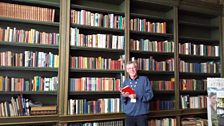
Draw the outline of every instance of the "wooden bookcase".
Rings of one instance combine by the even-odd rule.
[[[207,95],[207,91],[204,88],[198,91],[189,89],[183,90],[182,80],[186,79],[193,80],[203,80],[209,77],[223,77],[223,55],[222,51],[223,43],[223,27],[222,6],[204,2],[197,2],[193,0],[112,0],[49,0],[51,1],[41,0],[37,1],[29,0],[9,1],[5,0],[6,3],[10,3],[55,9],[55,17],[54,22],[50,22],[36,21],[24,19],[18,19],[0,16],[0,27],[4,29],[8,27],[12,28],[28,30],[32,28],[38,31],[53,33],[53,32],[60,33],[60,44],[56,45],[36,44],[0,41],[0,52],[9,51],[23,52],[26,51],[35,51],[52,52],[59,55],[59,64],[58,68],[0,66],[0,76],[31,78],[36,75],[44,77],[51,77],[58,76],[58,90],[52,91],[1,91],[0,96],[4,98],[0,102],[10,100],[11,97],[16,97],[21,94],[26,98],[36,101],[40,101],[46,105],[57,105],[57,114],[53,115],[24,116],[6,117],[0,117],[0,125],[62,125],[66,126],[71,124],[101,122],[105,122],[109,121],[114,122],[124,120],[125,116],[122,112],[91,113],[71,114],[70,99],[86,99],[86,102],[103,98],[119,98],[120,94],[117,88],[105,90],[93,90],[87,87],[82,90],[70,90],[74,86],[74,78],[84,78],[96,80],[106,78],[120,79],[120,83],[127,75],[124,69],[126,61],[134,59],[141,63],[139,73],[141,75],[146,75],[152,83],[155,96],[152,101],[151,107],[151,111],[149,115],[149,120],[171,118],[176,120],[176,125],[181,125],[181,119],[185,117],[192,116],[207,118],[207,108],[183,108],[181,97],[187,95],[192,96]],[[189,63],[201,63],[208,62],[213,64],[218,62],[217,68],[217,72],[207,72],[183,71],[180,66],[182,61]],[[180,53],[180,48],[187,50],[184,45],[200,46],[220,49],[216,55],[206,55],[190,53]],[[115,69],[107,68],[102,62],[100,67],[91,67],[91,65],[97,64],[95,60],[110,59],[124,64]],[[153,26],[157,26],[164,30],[155,31],[146,30],[146,25],[142,22],[149,22]],[[111,21],[99,21],[102,17],[106,19],[112,17],[118,20],[112,25],[108,25]],[[111,44],[116,37],[119,36],[119,46]],[[99,16],[97,25],[95,20],[91,22],[86,19],[92,19],[95,15]],[[86,17],[78,20],[82,23],[77,22],[77,13]],[[159,64],[164,67],[156,68],[151,64]],[[161,87],[158,86],[159,81],[168,83],[166,87],[163,82]],[[92,41],[94,37],[106,42],[100,43],[101,41]],[[151,67],[148,68],[143,62],[150,62]],[[157,105],[169,104],[168,108]],[[75,63],[74,59],[83,59]],[[141,28],[136,25],[141,21]],[[151,44],[152,49],[145,48]],[[112,41],[107,43],[109,37]],[[96,46],[95,42],[99,42],[100,44]],[[159,48],[162,44],[164,48]],[[85,21],[90,24],[84,24]],[[80,40],[84,41],[82,44]]]
[[[193,111],[197,117],[202,117],[207,118],[207,111],[206,104],[201,103],[197,106],[191,105],[189,99],[195,99],[201,98],[205,100],[202,101],[206,101],[207,91],[207,87],[206,83],[201,82],[207,79],[207,77],[221,77],[223,72],[221,63],[222,56],[221,52],[222,44],[221,36],[222,36],[221,20],[220,9],[219,7],[210,5],[210,8],[204,8],[199,6],[197,7],[193,7],[189,4],[180,5],[178,12],[178,24],[179,38],[178,42],[179,48],[181,50],[182,47],[184,47],[186,51],[180,51],[176,52],[179,53],[179,67],[180,65],[179,74],[179,85],[180,87],[179,94],[181,100],[184,97],[188,99],[185,103],[189,102],[185,107],[180,104],[180,109],[183,109],[183,113],[181,117],[182,118],[192,115]],[[194,85],[186,82],[186,85],[192,85],[184,89],[183,90],[183,86],[186,81],[198,81]],[[190,63],[193,67],[182,69],[185,63],[185,66],[189,66]],[[186,112],[190,110],[190,113]],[[215,54],[215,49],[217,51]],[[188,49],[188,47],[192,47]],[[179,102],[183,102],[182,100]]]
[[[29,1],[24,0],[20,1],[1,1],[1,14],[0,18],[1,26],[1,33],[3,33],[3,38],[0,43],[1,61],[0,71],[1,81],[1,89],[0,93],[1,97],[0,103],[6,103],[6,106],[9,106],[12,96],[15,100],[19,96],[32,101],[32,103],[38,102],[44,105],[57,105],[58,103],[57,99],[58,95],[57,90],[58,86],[58,82],[52,83],[55,87],[47,91],[47,87],[45,87],[46,90],[40,88],[41,86],[40,82],[36,82],[42,79],[39,78],[50,78],[58,76],[58,68],[55,64],[50,66],[49,61],[46,57],[51,53],[54,55],[59,55],[59,49],[60,39],[59,33],[60,11],[60,1]],[[27,124],[40,124],[55,125],[58,121],[58,114],[56,113],[53,115],[37,115],[35,116],[30,114],[22,116],[10,116],[0,117],[1,123],[0,125]],[[45,59],[41,59],[47,64],[41,63],[37,61],[41,56],[39,52],[43,52],[42,56]],[[27,113],[23,106],[21,114]],[[20,83],[18,82],[24,82],[21,80],[17,80],[22,77],[26,84]],[[8,77],[8,83],[4,82],[4,87],[3,84],[3,77],[5,81]],[[17,99],[22,102],[26,105],[24,101]],[[44,12],[46,16],[41,16]],[[38,41],[37,36],[39,36],[39,40]],[[54,64],[53,60],[50,61]],[[40,37],[42,35],[42,41]],[[5,61],[2,61],[4,57]],[[52,20],[49,19],[51,16]],[[53,33],[55,33],[54,38]],[[48,35],[48,38],[45,36]],[[45,44],[42,43],[45,41]],[[25,102],[28,104],[28,101]],[[53,41],[55,42],[53,45]],[[28,61],[24,61],[27,59]]]
[[[150,109],[149,120],[159,119],[168,117],[171,118],[176,118],[174,113],[177,113],[175,106],[175,87],[173,77],[174,79],[174,63],[175,65],[174,49],[175,45],[174,40],[174,31],[173,27],[174,15],[174,10],[172,5],[168,2],[164,1],[165,2],[159,1],[159,2],[136,0],[130,0],[130,18],[129,22],[130,26],[129,50],[130,60],[134,59],[138,61],[139,67],[139,74],[147,76],[151,82],[153,89],[154,93],[154,97],[151,102]],[[166,113],[168,114],[158,114],[160,113]],[[162,115],[167,115],[163,117]],[[163,96],[166,95],[166,97]]]

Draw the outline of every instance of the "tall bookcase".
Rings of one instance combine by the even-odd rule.
[[[0,70],[1,82],[1,101],[1,125],[20,124],[40,124],[45,123],[48,125],[58,123],[58,116],[57,112],[52,115],[39,115],[33,116],[27,108],[29,99],[34,103],[40,103],[44,105],[56,105],[57,107],[58,101],[57,99],[58,95],[57,91],[58,85],[58,76],[59,54],[60,37],[59,33],[60,11],[60,1],[30,1],[23,0],[19,1],[1,1],[1,14],[0,18],[1,26],[1,40],[0,44],[1,60]],[[18,103],[18,110],[12,111],[11,107],[16,105],[14,104]],[[6,112],[3,114],[3,110]]]
[[[171,3],[167,1],[158,1],[160,2],[137,0],[131,0],[130,3],[130,18],[129,22],[130,26],[129,51],[130,55],[129,60],[137,60],[139,67],[139,71],[138,71],[140,75],[146,75],[149,79],[152,85],[154,93],[154,97],[150,103],[150,111],[149,117],[150,122],[155,122],[155,118],[161,120],[168,117],[173,121],[175,120],[176,111],[175,108],[175,89],[174,80],[175,76],[174,71],[175,62],[174,52],[175,48],[174,37],[174,26],[173,28],[174,20],[174,9]],[[160,114],[162,113],[168,113],[166,114]],[[166,95],[166,97],[163,96]]]
[[[123,126],[124,115],[122,112],[122,107],[119,103],[120,93],[118,90],[121,83],[127,76],[125,69],[125,65],[126,61],[135,59],[139,64],[139,75],[147,75],[153,87],[155,96],[151,102],[149,119],[152,124],[155,119],[160,120],[168,119],[176,122],[176,125],[180,126],[183,118],[191,116],[206,118],[207,114],[206,107],[193,107],[184,100],[207,95],[205,79],[208,77],[223,77],[223,56],[222,52],[223,42],[223,27],[222,6],[204,2],[199,2],[192,0],[112,0],[114,1],[106,0],[49,0],[51,1],[41,0],[37,1],[29,0],[9,1],[5,0],[6,3],[20,5],[54,9],[55,17],[53,21],[43,21],[0,16],[0,27],[5,31],[12,32],[16,30],[32,31],[50,33],[60,33],[56,38],[60,40],[55,44],[40,44],[17,41],[3,39],[0,42],[0,53],[23,53],[21,54],[30,53],[43,52],[47,54],[51,53],[58,56],[58,62],[57,67],[33,67],[28,65],[34,62],[27,62],[25,67],[25,58],[22,60],[24,64],[19,66],[11,65],[2,65],[2,60],[1,58],[0,77],[4,78],[23,78],[28,80],[39,78],[47,78],[58,77],[55,90],[45,91],[32,91],[35,89],[24,91],[16,91],[0,90],[1,97],[0,102],[10,101],[11,97],[16,97],[21,96],[27,99],[41,102],[45,105],[57,105],[57,114],[51,115],[0,117],[0,125],[68,125],[79,125],[85,123],[99,123],[119,125]],[[26,15],[30,15],[33,19],[41,17],[29,14],[28,9],[24,9]],[[12,9],[13,12],[18,9]]]
[[[68,106],[64,111],[65,114],[63,123],[74,122],[86,122],[86,118],[89,118],[87,122],[92,122],[96,120],[119,120],[123,118],[120,112],[121,108],[119,104],[119,93],[118,91],[121,80],[124,73],[123,65],[124,59],[125,35],[124,37],[125,29],[125,19],[124,21],[125,13],[125,1],[121,0],[117,0],[112,2],[108,1],[104,1],[96,0],[98,1],[85,0],[83,1],[70,1],[68,10],[70,22],[67,26],[70,36],[67,41],[69,54],[68,84],[65,90],[68,94],[65,98]],[[97,109],[97,107],[103,106],[105,103],[105,108]],[[115,103],[116,109],[109,106]]]
[[[222,53],[221,55],[222,42],[221,35],[222,37],[221,18],[221,12],[219,7],[210,5],[210,8],[203,8],[199,6],[195,7],[191,7],[193,3],[189,4],[184,3],[180,6],[178,12],[178,25],[179,37],[178,41],[179,51],[176,52],[179,54],[179,86],[180,105],[180,109],[183,109],[184,112],[189,111],[185,114],[180,117],[183,118],[187,116],[197,112],[199,117],[207,117],[207,105],[206,101],[207,97],[207,88],[206,81],[207,77],[220,77],[223,72],[222,68]],[[200,99],[200,102],[196,102],[199,100],[196,99]],[[193,103],[192,101],[197,101]]]

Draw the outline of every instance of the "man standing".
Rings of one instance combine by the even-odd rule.
[[[126,70],[129,75],[129,78],[124,81],[122,85],[122,87],[129,86],[133,89],[135,93],[131,94],[130,94],[127,92],[121,92],[121,100],[123,104],[125,116],[126,116],[125,122],[126,126],[148,126],[148,121],[149,105],[149,101],[152,99],[153,95],[152,89],[149,81],[147,77],[145,76],[139,76],[137,73],[137,63],[135,62],[128,62],[126,66]]]

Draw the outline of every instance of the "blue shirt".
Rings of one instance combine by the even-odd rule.
[[[146,76],[139,76],[134,80],[130,79],[132,78],[127,79],[123,82],[122,87],[128,85],[134,89],[136,94],[136,103],[130,102],[130,98],[121,96],[121,101],[123,105],[124,113],[129,116],[137,116],[147,114],[149,113],[149,102],[153,97],[153,93],[152,88],[148,79]]]

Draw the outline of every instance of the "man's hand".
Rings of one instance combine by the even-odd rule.
[[[136,99],[136,94],[130,94],[127,92],[122,92],[122,96],[125,97],[129,97],[131,99]]]
[[[136,94],[130,94],[128,97],[132,99],[136,99]]]
[[[127,92],[122,92],[122,96],[125,97],[129,97],[130,94]]]

